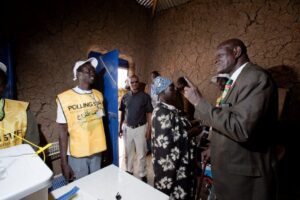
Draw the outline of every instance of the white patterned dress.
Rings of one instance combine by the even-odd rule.
[[[193,138],[189,140],[187,130],[192,127],[186,117],[180,115],[180,111],[173,106],[163,103],[158,103],[152,114],[152,149],[154,176],[154,187],[159,190],[170,196],[170,199],[178,199],[190,200],[194,199],[195,186],[194,165],[195,167],[194,152],[195,142]]]

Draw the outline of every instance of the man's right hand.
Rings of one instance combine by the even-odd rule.
[[[202,95],[198,89],[188,78],[184,77],[188,84],[188,86],[184,87],[184,94],[185,98],[189,100],[191,104],[192,103],[195,106],[199,103],[202,97]]]
[[[74,180],[75,178],[74,173],[71,167],[66,163],[65,164],[61,164],[62,172],[65,179],[69,182],[75,181]]]

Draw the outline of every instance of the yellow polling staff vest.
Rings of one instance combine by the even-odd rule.
[[[18,138],[15,137],[14,134],[19,136],[23,138],[25,137],[27,126],[27,115],[26,111],[29,104],[30,103],[20,101],[5,99],[4,100],[4,114],[5,112],[4,118],[0,123],[0,149],[22,144],[22,140]]]
[[[103,124],[102,117],[99,113],[100,112],[104,113],[103,106],[103,98],[102,93],[96,90],[92,90],[92,93],[88,94],[80,94],[75,92],[74,90],[70,89],[58,95],[57,101],[61,106],[67,121],[69,135],[70,149],[70,154],[75,157],[83,157],[92,155],[106,150],[106,141]]]

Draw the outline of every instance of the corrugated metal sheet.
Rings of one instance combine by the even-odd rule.
[[[188,2],[192,0],[157,0],[156,11],[159,11],[171,8]],[[144,6],[148,8],[152,8],[155,0],[136,0],[139,4]]]
[[[137,0],[137,1],[139,4],[148,8],[151,8],[153,5],[154,1],[152,0]]]

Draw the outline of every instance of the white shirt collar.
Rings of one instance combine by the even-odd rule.
[[[84,90],[80,88],[77,86],[74,88],[73,89],[74,91],[80,94],[88,94],[92,93],[92,90]]]
[[[248,63],[247,61],[246,63],[245,63],[240,67],[231,75],[230,79],[233,81],[232,84],[233,85],[240,74],[244,68]]]

